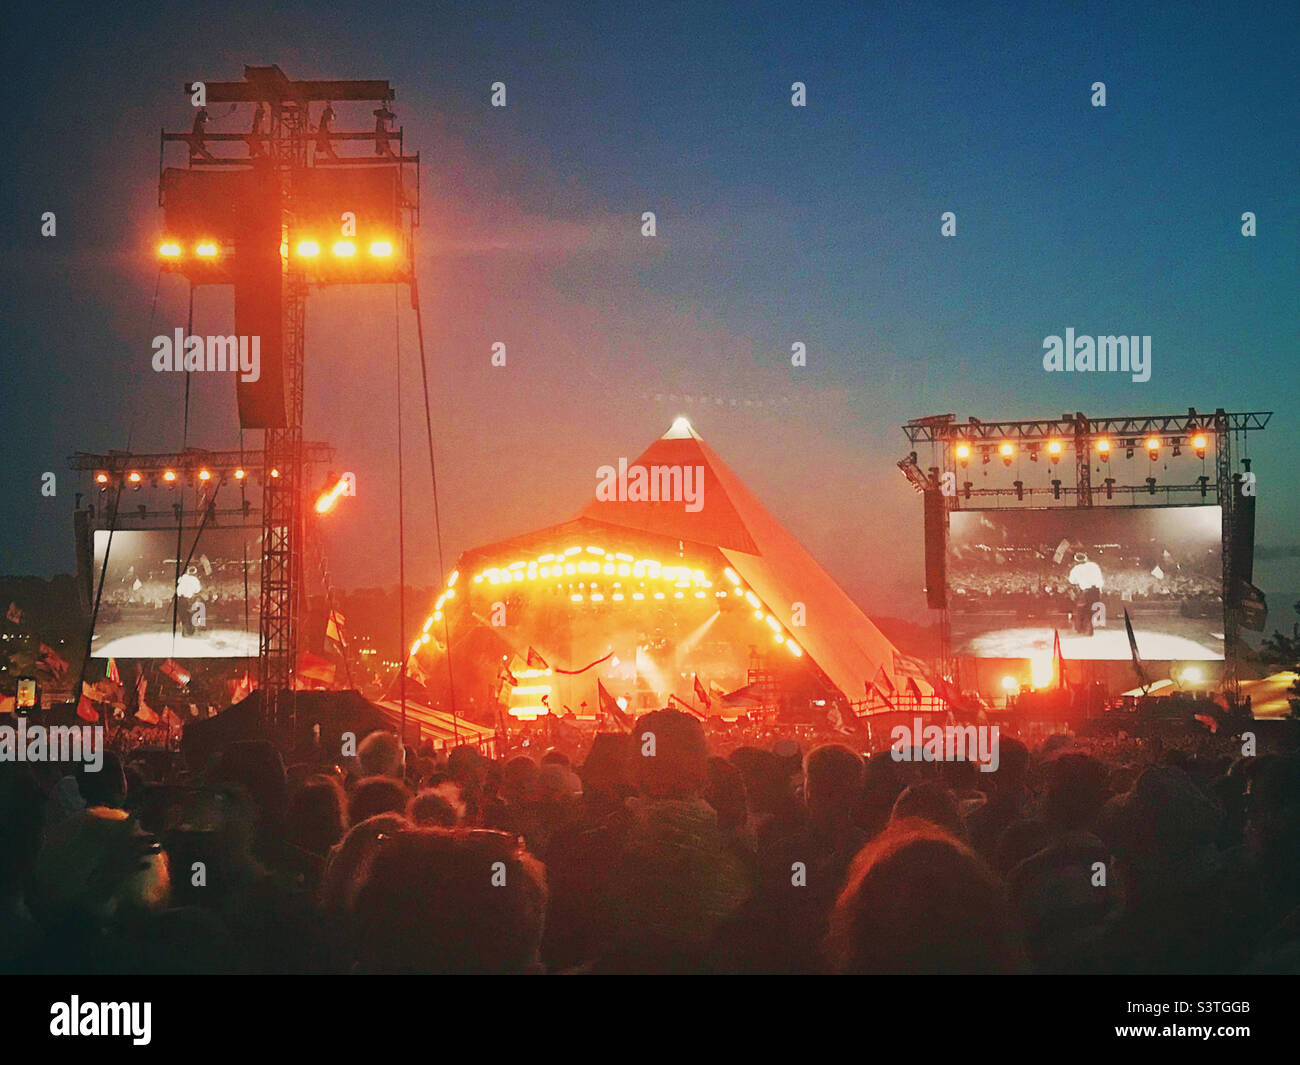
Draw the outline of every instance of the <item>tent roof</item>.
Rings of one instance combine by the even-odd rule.
[[[590,501],[577,516],[665,537],[716,546],[739,575],[838,688],[851,700],[863,697],[866,683],[881,669],[894,678],[896,649],[876,626],[693,429],[685,418],[678,418],[668,432],[649,446],[630,466],[676,466],[702,469],[703,490],[697,510],[689,510],[683,501]],[[795,604],[803,604],[804,626],[794,626]],[[933,688],[923,679],[918,686],[927,693]]]
[[[422,731],[439,740],[457,740],[461,743],[473,745],[483,740],[493,738],[496,730],[458,717],[454,718],[447,712],[415,702],[408,697],[406,701],[407,722],[420,724]],[[374,702],[387,716],[400,719],[401,712],[400,700],[386,699]]]

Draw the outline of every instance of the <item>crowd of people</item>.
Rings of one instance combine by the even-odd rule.
[[[1202,735],[1191,744],[1052,735],[1031,746],[1004,732],[996,772],[982,773],[971,762],[900,761],[886,751],[863,755],[853,739],[809,745],[788,736],[718,754],[693,716],[666,709],[640,716],[630,733],[600,733],[583,749],[486,758],[469,746],[442,753],[405,746],[388,731],[367,735],[352,759],[286,765],[274,746],[254,739],[228,744],[202,766],[185,766],[170,752],[109,757],[100,772],[49,764],[0,762],[0,970],[21,973],[1215,973],[1300,971],[1300,756],[1283,750],[1243,757],[1240,740]]]
[[[1068,580],[1075,552],[1070,552],[1063,561],[1056,561],[1052,544],[1014,550],[972,545],[954,549],[949,565],[949,583],[956,608],[1025,610],[1040,614],[1068,607],[1077,590]],[[1096,562],[1104,580],[1099,598],[1118,614],[1124,604],[1171,605],[1193,614],[1213,609],[1220,601],[1221,572],[1217,557],[1196,558],[1179,564],[1166,553],[1156,557],[1143,557],[1089,547],[1086,556]]]

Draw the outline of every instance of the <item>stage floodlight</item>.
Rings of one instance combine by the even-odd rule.
[[[278,478],[280,475],[278,468],[273,467],[269,472],[272,478]]]
[[[180,257],[182,252],[181,245],[177,242],[168,240],[163,242],[159,245],[158,252],[160,256],[165,259],[176,259]]]
[[[1020,685],[1018,680],[1013,676],[1007,675],[1002,678],[1001,682],[1003,690],[1009,693],[1013,693],[1019,690]]]
[[[1110,454],[1111,444],[1108,438],[1103,438],[1098,440],[1096,446],[1100,460],[1104,462],[1108,461]]]
[[[206,482],[210,480],[212,475],[208,469],[201,469],[198,473],[198,480],[202,482]]]
[[[999,446],[999,454],[1001,455],[1004,465],[1010,466],[1014,452],[1014,445],[1008,442],[1005,442]]]
[[[352,241],[342,240],[335,243],[332,248],[332,251],[335,256],[341,258],[349,258],[355,255],[356,247]]]
[[[1059,462],[1062,451],[1062,445],[1060,441],[1053,440],[1048,442],[1047,449],[1050,459],[1054,463]]]
[[[300,240],[296,247],[297,255],[302,258],[313,258],[319,255],[320,249],[319,244],[313,240]]]
[[[370,253],[373,257],[382,258],[392,257],[393,251],[393,246],[390,241],[382,240],[378,240],[371,243],[369,249]]]
[[[201,241],[195,245],[195,253],[201,258],[215,258],[218,254],[218,245],[212,241]]]
[[[1035,443],[1031,443],[1025,446],[1029,455],[1031,462],[1037,462],[1039,457],[1039,445]]]
[[[1129,459],[1133,458],[1134,453],[1134,449],[1131,447],[1126,447],[1126,458]]]
[[[971,453],[970,444],[962,442],[955,445],[955,457],[964,465],[968,463]]]
[[[241,468],[234,470],[234,476],[236,480],[243,480],[245,477],[245,471]]]
[[[107,485],[109,478],[106,473],[101,472],[96,475],[95,479],[96,483],[102,486]]]
[[[169,485],[174,484],[177,474],[171,470],[166,470],[163,474],[163,480]]]
[[[1153,460],[1158,457],[1158,453],[1161,445],[1161,440],[1157,437],[1153,436],[1146,439],[1145,446],[1150,456]]]
[[[1192,444],[1198,458],[1204,458],[1206,454],[1207,444],[1207,438],[1202,434],[1198,434],[1192,439]]]

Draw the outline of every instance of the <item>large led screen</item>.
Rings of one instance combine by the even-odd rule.
[[[260,528],[183,528],[178,541],[177,530],[114,531],[109,549],[109,532],[101,530],[94,532],[94,589],[98,591],[101,572],[105,575],[91,648],[92,658],[199,658],[256,657],[258,650],[258,611],[260,580]],[[106,549],[109,564],[103,569]]]
[[[1140,657],[1145,660],[1218,660],[1223,659],[1221,509],[1217,506],[1154,508],[1061,508],[1045,510],[953,511],[950,516],[947,564],[952,648],[955,655],[990,658],[1030,658],[1052,653],[1054,636],[1059,634],[1064,659],[1119,660],[1131,657],[1124,616],[1128,611]]]

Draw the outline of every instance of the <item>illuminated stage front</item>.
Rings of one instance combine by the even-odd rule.
[[[702,471],[701,491],[690,506],[667,499],[595,499],[571,521],[464,553],[412,646],[408,671],[443,707],[451,703],[480,720],[490,720],[499,705],[517,719],[533,719],[550,713],[595,718],[599,712],[597,681],[631,714],[675,703],[703,715],[733,717],[742,712],[798,707],[818,698],[861,701],[873,682],[899,691],[919,681],[894,674],[899,656],[889,641],[681,418],[636,461],[649,470],[688,469]]]

